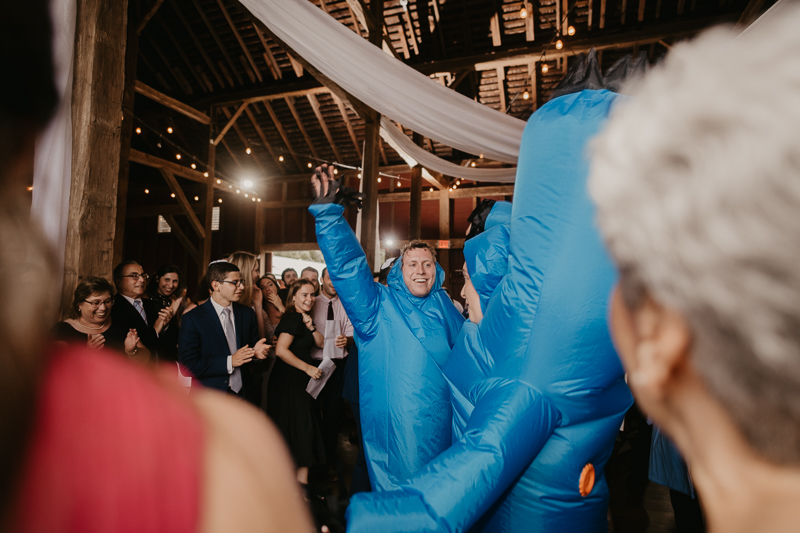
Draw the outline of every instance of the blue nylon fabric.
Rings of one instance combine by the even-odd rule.
[[[617,96],[607,91],[585,91],[552,100],[530,118],[523,136],[510,223],[507,271],[489,299],[483,321],[478,325],[465,323],[443,371],[452,389],[453,445],[392,492],[354,495],[347,512],[348,532],[389,531],[606,532],[608,491],[603,472],[624,414],[633,402],[607,329],[607,300],[617,275],[593,223],[594,211],[586,190],[587,164],[585,146],[605,120]],[[464,248],[468,269],[480,261],[475,257],[498,245],[489,235]],[[596,480],[592,491],[585,497],[579,496],[579,475],[588,462],[595,466]]]
[[[464,320],[442,288],[445,273],[438,265],[435,284],[426,298],[413,297],[403,281],[400,261],[396,262],[388,277],[388,287],[374,282],[365,256],[351,228],[342,216],[344,208],[337,204],[320,204],[309,207],[316,220],[317,241],[324,256],[330,277],[355,330],[355,338],[359,351],[360,414],[369,476],[374,492],[392,489],[450,446],[452,413],[449,387],[440,370],[449,355]]]

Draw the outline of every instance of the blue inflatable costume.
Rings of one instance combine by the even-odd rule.
[[[617,95],[604,90],[587,90],[554,99],[533,114],[523,134],[510,224],[489,224],[489,230],[466,243],[465,254],[469,273],[486,309],[481,324],[466,323],[443,370],[453,392],[453,445],[394,490],[354,495],[347,512],[349,532],[403,531],[606,532],[608,491],[602,471],[632,397],[623,379],[623,369],[612,346],[606,322],[607,300],[617,275],[593,224],[593,207],[586,192],[587,143],[604,122]],[[499,219],[508,206],[497,203],[487,223],[497,209]],[[371,400],[362,393],[362,405]]]
[[[451,445],[451,412],[450,391],[440,369],[449,355],[464,320],[441,287],[445,272],[437,265],[436,280],[428,296],[421,298],[410,293],[403,279],[401,261],[397,260],[389,275],[387,287],[374,282],[365,256],[353,232],[342,215],[345,207],[336,203],[316,203],[309,208],[316,219],[317,240],[325,259],[329,274],[355,330],[355,338],[359,351],[359,376],[361,421],[369,475],[373,490],[384,491],[393,489]],[[318,196],[317,202],[342,201],[344,192],[336,184],[327,195]]]

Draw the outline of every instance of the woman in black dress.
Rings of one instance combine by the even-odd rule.
[[[148,362],[151,354],[141,343],[135,329],[125,330],[112,322],[111,309],[113,303],[114,289],[110,282],[101,277],[88,277],[81,281],[75,290],[72,304],[69,311],[70,318],[55,325],[50,333],[55,341],[70,343],[85,343],[88,347],[96,349],[107,347],[126,354],[131,358]]]
[[[324,338],[314,325],[309,314],[314,304],[314,286],[309,280],[301,279],[293,284],[288,295],[286,311],[276,329],[275,333],[278,338],[276,349],[277,359],[271,373],[268,391],[268,413],[282,433],[288,445],[297,467],[297,479],[302,484],[308,484],[308,467],[326,462],[321,430],[317,414],[313,406],[313,398],[305,390],[310,379],[319,379],[323,374],[317,367],[320,362],[312,359],[310,353],[313,347],[324,347]]]
[[[179,336],[179,324],[182,313],[181,307],[185,307],[185,290],[180,270],[176,265],[168,264],[158,268],[146,288],[146,295],[156,304],[159,311],[170,306],[172,313],[172,318],[166,327],[159,335],[159,345],[158,352],[159,360],[177,362],[177,347]]]

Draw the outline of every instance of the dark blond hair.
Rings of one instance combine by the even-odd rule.
[[[417,249],[424,249],[428,250],[431,254],[433,261],[436,262],[437,258],[437,254],[435,249],[427,243],[423,241],[415,239],[411,241],[402,248],[400,256],[401,266],[402,268],[403,264],[403,260],[406,252],[410,250]]]
[[[300,288],[305,285],[310,285],[315,292],[316,289],[311,281],[305,278],[300,278],[290,287],[285,304],[285,314],[296,311],[293,299],[295,295]]]

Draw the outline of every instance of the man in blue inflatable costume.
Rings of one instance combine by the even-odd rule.
[[[465,243],[466,273],[465,293],[470,301],[470,322],[465,323],[443,372],[452,388],[453,414],[453,445],[394,491],[354,495],[348,510],[348,532],[402,531],[603,532],[607,530],[608,488],[602,473],[624,416],[632,401],[606,326],[606,301],[617,276],[593,223],[594,211],[586,190],[587,165],[586,144],[604,123],[617,96],[606,90],[584,90],[555,98],[532,116],[523,134],[513,204],[496,203],[486,221],[486,231]],[[592,88],[592,79],[603,81],[591,54],[576,77],[578,89]]]
[[[316,170],[315,179],[316,198],[310,209],[316,220],[317,240],[326,262],[329,274],[353,326],[359,351],[359,373],[361,421],[369,476],[373,490],[384,491],[393,489],[451,445],[451,412],[450,391],[440,369],[449,355],[464,320],[442,287],[444,272],[435,261],[435,250],[421,241],[411,241],[390,271],[387,287],[375,282],[366,258],[353,232],[343,216],[344,207],[353,197],[332,179],[331,169],[324,166]]]

